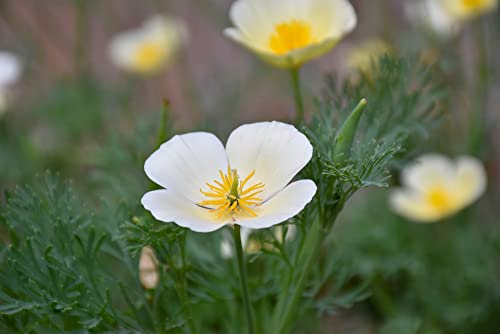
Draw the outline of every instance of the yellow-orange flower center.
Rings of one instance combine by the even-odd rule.
[[[294,50],[302,48],[315,43],[315,38],[314,38],[311,25],[307,22],[297,19],[293,19],[289,21],[277,24],[274,28],[274,30],[269,39],[269,47],[275,54],[282,55]]]
[[[484,6],[486,2],[485,0],[462,0],[465,7],[472,10],[480,8]]]
[[[196,203],[200,206],[207,208],[219,218],[228,214],[233,216],[243,211],[252,216],[257,216],[256,212],[252,209],[253,206],[260,205],[263,200],[257,196],[262,193],[265,186],[262,182],[255,183],[248,187],[249,182],[255,174],[255,170],[250,173],[242,182],[236,170],[231,170],[228,166],[227,175],[219,169],[220,180],[213,180],[213,184],[207,183],[208,191],[201,190],[199,191],[209,199]]]
[[[141,69],[146,71],[154,68],[158,66],[162,63],[165,53],[164,48],[156,43],[145,43],[138,48],[135,54],[135,61],[137,68]]]
[[[449,192],[445,188],[441,187],[436,187],[432,189],[427,193],[427,199],[431,206],[437,210],[441,212],[448,211],[452,206],[454,201],[452,200]]]

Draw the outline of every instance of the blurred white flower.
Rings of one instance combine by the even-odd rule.
[[[402,181],[403,188],[394,190],[391,195],[391,203],[394,210],[401,215],[413,220],[421,222],[434,222],[454,214],[477,200],[485,191],[487,184],[486,172],[481,162],[472,157],[461,157],[456,162],[438,154],[429,154],[419,158],[416,163],[406,168],[402,173]]]
[[[406,11],[409,18],[415,25],[419,25],[423,27],[438,36],[446,38],[454,36],[460,29],[460,24],[443,6],[441,0],[412,0],[406,2]]]
[[[443,7],[451,16],[457,20],[463,21],[468,20],[487,13],[494,11],[498,6],[498,0],[439,0]]]
[[[152,213],[157,220],[171,222],[198,232],[211,232],[229,224],[237,224],[243,227],[256,229],[267,228],[280,223],[298,214],[312,199],[316,191],[316,186],[312,180],[301,180],[290,183],[296,174],[308,163],[312,156],[312,147],[308,139],[293,126],[278,122],[264,122],[244,125],[233,131],[228,140],[225,149],[217,137],[211,134],[201,132],[175,136],[163,145],[147,159],[144,169],[149,178],[166,189],[154,191],[145,194],[142,199],[143,206]]]
[[[481,15],[495,10],[498,5],[498,0],[412,0],[406,2],[407,15],[414,23],[422,25],[433,32],[437,35],[443,37],[450,37],[459,32],[462,24],[466,21]]]
[[[383,40],[377,39],[372,39],[359,43],[358,45],[351,49],[347,58],[346,59],[346,65],[349,69],[361,71],[368,74],[372,71],[373,67],[377,65],[379,58],[383,56],[392,54],[392,47],[388,43]]]
[[[172,61],[176,53],[180,47],[187,39],[187,30],[184,24],[179,19],[158,15],[156,15],[145,22],[142,26],[137,29],[124,32],[114,37],[110,44],[109,51],[111,59],[116,66],[124,70],[135,73],[145,75],[155,73],[162,69]]]
[[[158,270],[158,261],[152,248],[148,247],[144,247],[141,252],[139,262],[139,277],[141,283],[145,289],[154,289],[157,285],[159,281],[160,276]]]
[[[278,67],[291,68],[297,67],[310,60],[317,58],[326,53],[332,48],[348,33],[353,30],[356,25],[357,19],[353,8],[349,1],[345,0],[238,0],[233,3],[230,12],[230,17],[235,28],[227,28],[224,34],[254,52],[266,61]]]
[[[7,52],[0,51],[0,115],[7,109],[8,105],[8,87],[17,81],[21,75],[22,67],[21,63],[18,57],[11,53]]]

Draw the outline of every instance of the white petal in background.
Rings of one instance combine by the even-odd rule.
[[[457,34],[460,30],[461,24],[445,10],[441,1],[433,0],[411,0],[405,2],[406,8],[406,13],[411,22],[415,25],[428,30],[437,36],[444,38],[450,38]]]
[[[16,82],[21,75],[22,67],[20,60],[14,54],[7,52],[0,52],[0,88],[3,88]]]

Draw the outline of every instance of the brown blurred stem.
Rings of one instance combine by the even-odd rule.
[[[74,0],[75,2],[76,20],[75,39],[75,62],[76,72],[79,77],[82,77],[85,73],[87,69],[88,55],[89,44],[88,37],[88,30],[89,8],[89,0]]]

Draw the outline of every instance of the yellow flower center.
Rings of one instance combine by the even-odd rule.
[[[207,182],[206,185],[209,189],[208,191],[200,190],[208,199],[196,204],[207,208],[219,218],[226,214],[235,215],[243,211],[254,217],[258,215],[250,207],[262,204],[262,199],[256,196],[263,192],[264,184],[260,182],[247,187],[247,184],[255,174],[255,170],[250,173],[241,183],[239,176],[236,170],[231,170],[228,166],[227,175],[219,169],[220,180],[213,180],[212,184]]]
[[[282,55],[294,50],[305,47],[315,42],[312,32],[312,28],[310,24],[302,20],[294,19],[289,21],[277,24],[274,28],[274,31],[269,39],[269,46],[272,51],[278,55]]]
[[[139,69],[144,70],[149,70],[160,65],[164,57],[164,50],[159,44],[148,42],[150,43],[145,43],[136,51],[135,58],[136,65]]]
[[[485,0],[462,0],[463,2],[463,4],[466,8],[471,10],[478,9],[484,6],[485,2]]]
[[[448,211],[453,206],[453,202],[449,193],[444,187],[436,187],[432,189],[427,193],[427,199],[431,206],[437,210],[441,212]]]

